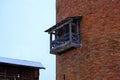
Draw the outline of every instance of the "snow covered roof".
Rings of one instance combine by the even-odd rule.
[[[13,65],[24,66],[36,68],[43,69],[45,69],[41,63],[39,62],[30,61],[24,60],[14,59],[8,58],[0,57],[0,63],[4,63]]]

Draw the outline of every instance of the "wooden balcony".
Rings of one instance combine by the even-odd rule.
[[[76,48],[81,46],[80,37],[80,22],[82,17],[80,16],[77,16],[73,17],[69,17],[65,19],[58,23],[54,26],[45,31],[46,33],[47,31],[50,35],[50,53],[55,54],[60,54],[64,53],[64,52],[69,50],[73,48]]]

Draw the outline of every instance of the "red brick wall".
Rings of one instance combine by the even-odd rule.
[[[56,58],[57,56],[56,63],[57,61],[56,67],[57,65],[57,80],[64,80],[64,74],[66,79],[67,80],[120,80],[120,0],[56,0],[57,22],[58,22],[65,18],[69,16],[75,16],[82,15],[83,17],[81,24],[81,30],[82,48],[75,49],[67,52],[61,55],[57,55]]]

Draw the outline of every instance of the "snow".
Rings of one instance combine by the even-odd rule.
[[[30,61],[24,60],[14,59],[10,58],[0,57],[0,63],[12,64],[13,65],[24,66],[33,67],[41,69],[45,69],[41,63],[39,62]]]

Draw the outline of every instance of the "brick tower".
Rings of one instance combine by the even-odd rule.
[[[50,38],[50,53],[55,54],[56,56],[56,67],[57,71],[56,76],[57,76],[56,80],[120,80],[120,0],[56,0],[56,15],[57,24],[45,31],[47,32],[51,35]]]

